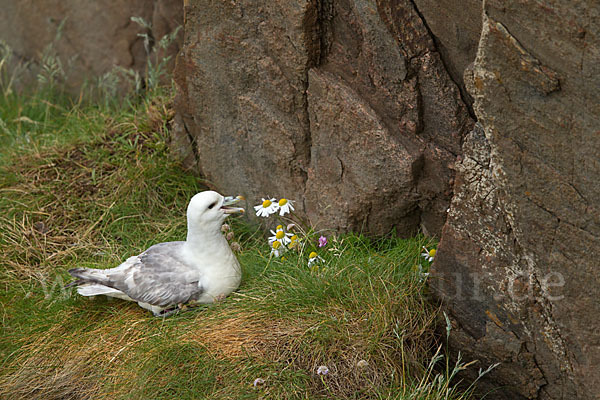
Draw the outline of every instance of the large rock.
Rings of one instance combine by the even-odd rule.
[[[482,0],[414,0],[416,6],[423,17],[435,41],[436,47],[442,58],[446,69],[452,78],[459,86],[466,102],[471,106],[473,100],[466,90],[463,78],[464,71],[475,60],[481,29]]]
[[[186,28],[184,48],[178,63],[176,78],[179,90],[173,147],[189,167],[196,168],[219,189],[244,193],[254,203],[264,195],[283,196],[298,200],[299,209],[317,226],[342,230],[362,230],[377,234],[386,233],[395,228],[397,233],[406,235],[420,229],[439,235],[451,197],[453,172],[449,167],[459,152],[462,138],[473,124],[458,88],[446,71],[429,33],[411,1],[379,1],[375,3],[356,0],[315,1],[275,1],[267,3],[246,0],[234,2],[191,1],[186,9]]]
[[[144,74],[148,57],[140,33],[150,33],[157,40],[183,24],[183,6],[181,0],[19,0],[0,0],[0,38],[10,46],[19,60],[30,64],[31,76],[26,76],[22,79],[34,78],[38,71],[46,48],[51,45],[49,54],[58,57],[66,74],[65,84],[68,90],[77,93],[87,77],[92,79],[110,71],[116,66],[134,70]],[[150,32],[131,21],[131,17],[141,17],[154,27]],[[151,51],[150,55],[159,59],[167,55],[175,55],[178,48],[177,42],[167,53]]]
[[[489,0],[484,3],[483,28],[474,68],[464,79],[475,100],[474,108],[480,124],[468,137],[463,146],[464,157],[458,165],[454,199],[443,233],[433,273],[435,290],[444,301],[454,324],[453,347],[487,363],[502,362],[482,387],[504,386],[491,397],[510,399],[596,399],[600,390],[600,323],[594,317],[600,313],[597,284],[600,280],[597,257],[600,244],[600,113],[600,4],[591,2],[550,0],[531,2],[512,0]]]
[[[176,79],[180,90],[177,103],[176,145],[191,156],[186,162],[197,167],[210,183],[230,193],[245,193],[253,202],[261,195],[284,195],[292,199],[302,199],[309,157],[309,124],[306,106],[307,67],[318,59],[318,30],[316,5],[304,1],[255,3],[251,1],[232,2],[192,2],[185,10],[186,27],[183,52],[178,61]]]

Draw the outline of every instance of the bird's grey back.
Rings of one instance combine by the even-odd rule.
[[[158,306],[165,307],[198,299],[202,293],[202,288],[199,282],[198,270],[184,261],[181,254],[182,247],[185,241],[162,243],[152,246],[138,256],[132,264],[126,268],[116,268],[111,272],[107,274],[109,281],[106,285],[122,291],[135,300]]]

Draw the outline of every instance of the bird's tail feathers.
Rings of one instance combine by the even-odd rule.
[[[109,296],[120,297],[123,293],[119,290],[98,284],[87,284],[77,287],[77,291],[80,295],[85,296],[107,295]]]
[[[77,279],[77,280],[71,282],[64,286],[65,289],[68,288],[75,286],[77,286],[81,285],[85,283],[85,281],[81,279]]]
[[[70,274],[77,279],[64,287],[68,288],[69,287],[82,285],[87,283],[106,284],[108,281],[105,271],[97,269],[81,268],[75,268],[68,270],[69,274]]]

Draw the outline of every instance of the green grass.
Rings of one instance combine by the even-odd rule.
[[[458,399],[470,396],[452,389],[449,380],[457,368],[450,366],[438,373],[429,364],[437,346],[433,330],[438,311],[426,299],[426,285],[413,267],[420,263],[420,246],[433,244],[425,237],[370,239],[354,234],[332,237],[322,254],[329,265],[314,272],[306,266],[307,250],[288,254],[285,260],[270,258],[264,234],[243,218],[229,220],[241,251],[237,254],[244,272],[241,288],[221,303],[193,309],[167,319],[155,318],[133,303],[102,298],[92,300],[78,296],[73,289],[64,290],[62,285],[70,280],[66,271],[75,266],[107,268],[159,242],[185,238],[185,209],[190,196],[205,189],[203,179],[181,170],[168,152],[168,122],[172,116],[168,94],[155,94],[146,100],[117,107],[96,106],[39,93],[28,98],[11,94],[0,98],[0,114],[3,124],[0,140],[0,313],[3,328],[0,338],[0,397],[52,399],[108,398],[129,399],[167,398],[254,399],[372,398],[381,399]],[[326,377],[315,374],[319,365],[328,365],[330,372]],[[255,378],[263,378],[266,384],[253,387]],[[369,362],[365,368],[356,366],[361,359]]]

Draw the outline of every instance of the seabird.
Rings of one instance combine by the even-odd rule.
[[[243,208],[234,207],[243,197],[225,197],[214,191],[204,191],[193,196],[187,208],[187,221],[188,227],[187,240],[161,243],[152,246],[139,255],[130,257],[117,267],[109,269],[74,268],[67,271],[76,279],[66,287],[76,286],[79,294],[85,296],[105,295],[131,301],[135,301],[143,308],[151,311],[156,316],[167,316],[177,311],[179,306],[188,303],[211,303],[226,296],[239,287],[241,279],[241,271],[239,263],[229,246],[221,231],[222,223],[229,214],[244,212]]]

